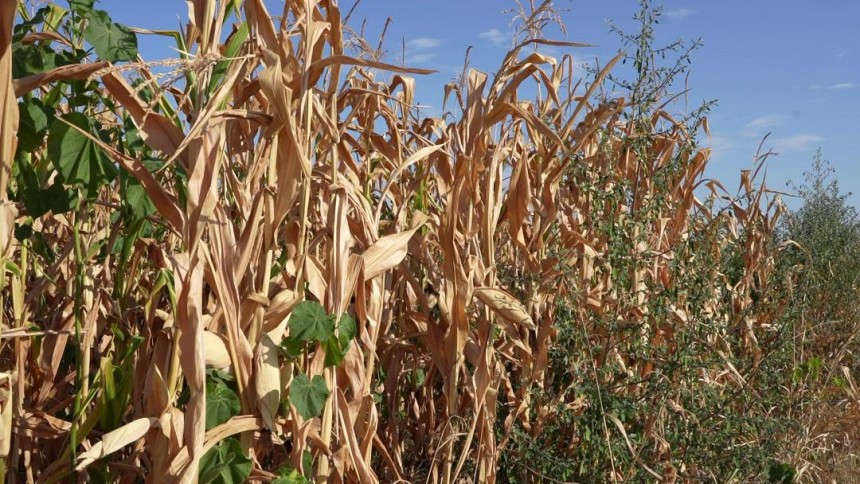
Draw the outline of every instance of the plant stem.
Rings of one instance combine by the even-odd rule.
[[[74,215],[73,230],[75,264],[74,305],[74,340],[76,372],[75,377],[75,393],[71,423],[69,451],[71,468],[74,469],[77,458],[77,447],[80,417],[82,412],[83,382],[84,373],[83,364],[82,333],[82,318],[84,271],[84,259],[80,229],[80,213]]]

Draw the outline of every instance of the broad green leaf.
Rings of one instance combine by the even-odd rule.
[[[134,184],[130,184],[126,187],[124,200],[125,204],[129,206],[136,217],[143,218],[156,212],[156,209],[142,185],[138,183]]]
[[[357,329],[354,320],[347,314],[343,314],[338,325],[338,336],[333,335],[324,343],[325,357],[324,366],[336,366],[341,363],[349,348],[350,341],[356,336]]]
[[[207,382],[206,389],[206,431],[228,421],[233,416],[240,414],[241,406],[238,396],[220,380]]]
[[[32,236],[33,232],[32,225],[28,224],[24,224],[22,225],[16,224],[14,233],[17,240],[22,241],[28,239]]]
[[[17,149],[20,151],[32,152],[41,146],[49,124],[49,116],[53,116],[49,109],[45,108],[40,99],[32,98],[25,102],[19,103],[19,111],[20,115],[18,132],[17,132],[19,144]]]
[[[138,45],[136,35],[123,25],[113,22],[105,11],[93,10],[87,15],[88,24],[84,32],[84,39],[93,46],[99,58],[109,62],[128,61],[134,60],[138,53]]]
[[[294,359],[300,357],[304,353],[305,345],[303,341],[289,337],[283,340],[281,344],[285,354],[289,357]]]
[[[199,484],[231,484],[244,483],[250,474],[252,467],[250,459],[243,453],[240,443],[234,438],[228,438],[223,441],[203,455],[200,461],[199,472]]]
[[[39,178],[32,166],[26,159],[15,164],[19,171],[17,201],[22,202],[28,213],[34,219],[38,218],[51,210],[50,199],[44,195]]]
[[[68,189],[60,183],[55,183],[46,190],[42,191],[43,194],[49,202],[49,207],[54,214],[59,214],[71,211],[77,208],[79,204],[79,199],[77,189]]]
[[[344,313],[341,317],[338,324],[339,337],[344,341],[348,342],[355,338],[357,333],[357,327],[355,322],[350,315]]]
[[[294,340],[324,342],[333,334],[334,318],[327,314],[319,303],[312,301],[303,301],[295,307],[290,318],[290,337]]]
[[[12,48],[13,60],[12,65],[14,78],[20,78],[44,72],[59,66],[55,64],[56,54],[50,47],[40,44],[29,44],[13,43]]]
[[[75,10],[77,12],[83,12],[85,13],[91,10],[94,6],[95,0],[69,0],[69,4],[71,9]]]
[[[279,477],[272,482],[272,484],[308,484],[311,482],[301,474],[298,470],[290,468],[282,468],[279,473]]]
[[[304,476],[308,476],[312,474],[313,470],[313,466],[314,460],[313,455],[309,450],[305,450],[302,456],[302,473]]]
[[[120,170],[121,189],[124,194],[122,203],[136,219],[144,218],[156,212],[156,208],[150,198],[146,191],[136,178],[125,170]],[[154,171],[160,168],[164,164],[159,160],[144,158],[142,161],[145,167],[150,171]]]
[[[345,346],[341,344],[338,337],[332,335],[327,341],[323,343],[323,346],[325,353],[324,365],[327,367],[336,366],[342,362],[348,349],[348,341]]]
[[[117,170],[100,148],[82,133],[68,124],[69,123],[80,128],[86,132],[93,132],[89,120],[83,113],[72,112],[65,115],[60,119],[56,119],[50,126],[48,138],[48,153],[54,165],[62,176],[64,182],[68,184],[78,184],[85,188],[89,197],[97,196],[98,187],[116,178]]]
[[[329,392],[324,378],[318,375],[314,376],[312,380],[302,373],[295,378],[290,386],[289,400],[303,418],[308,419],[319,416],[325,403],[329,396]]]

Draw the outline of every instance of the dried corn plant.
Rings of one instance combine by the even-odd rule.
[[[745,171],[739,196],[731,197],[714,181],[710,204],[697,199],[709,153],[696,148],[697,129],[660,106],[633,118],[624,98],[595,101],[619,55],[584,83],[570,55],[555,60],[532,46],[578,47],[531,33],[507,54],[494,77],[473,69],[444,91],[456,114],[446,118],[418,117],[413,100],[415,77],[430,71],[386,64],[376,56],[348,55],[340,5],[334,0],[288,0],[275,21],[262,0],[191,0],[183,33],[137,32],[174,37],[183,58],[169,63],[146,63],[137,56],[133,33],[81,1],[69,11],[52,4],[32,16],[22,8],[20,29],[12,31],[16,1],[2,0],[2,81],[0,255],[5,269],[0,347],[0,452],[10,481],[59,482],[75,477],[119,481],[278,481],[389,482],[408,480],[495,482],[518,434],[537,439],[562,409],[579,413],[600,409],[604,440],[621,443],[625,458],[611,451],[601,478],[624,481],[644,468],[653,479],[700,478],[708,466],[669,446],[664,426],[689,412],[668,393],[658,414],[622,420],[597,401],[566,391],[547,397],[561,376],[551,364],[563,315],[587,336],[571,353],[589,352],[580,362],[606,395],[648,396],[657,383],[706,387],[726,397],[745,390],[778,319],[781,301],[771,294],[776,249],[770,240],[781,205]],[[677,347],[705,344],[720,357],[701,362],[694,378],[667,369]],[[63,64],[12,77],[12,48],[65,55]],[[102,26],[123,42],[103,46],[93,32]],[[623,373],[623,386],[596,371],[610,366]],[[539,96],[522,99],[524,83],[537,83]],[[720,269],[731,256],[739,262],[731,275]],[[85,55],[84,43],[94,46],[98,60]],[[545,16],[549,3],[532,8]]]

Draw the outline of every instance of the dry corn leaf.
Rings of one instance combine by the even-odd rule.
[[[414,227],[408,230],[383,237],[378,240],[370,247],[362,253],[364,276],[365,280],[369,280],[384,272],[393,268],[402,262],[406,255],[409,241],[418,229],[424,224],[424,220],[420,220]]]
[[[86,79],[98,71],[109,66],[108,62],[94,62],[96,63],[75,64],[58,67],[41,73],[14,80],[13,85],[15,96],[20,97],[46,84],[53,82],[67,80],[81,80]]]
[[[499,316],[507,320],[520,325],[530,330],[536,329],[534,322],[526,307],[507,292],[497,288],[477,288],[473,291],[474,296]]]
[[[101,441],[98,442],[88,450],[79,455],[75,470],[81,471],[97,460],[107,456],[134,442],[143,437],[159,419],[149,417],[137,419],[123,426],[104,435]]]

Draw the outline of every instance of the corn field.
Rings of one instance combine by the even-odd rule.
[[[446,116],[420,116],[414,101],[415,84],[431,71],[388,62],[349,28],[337,0],[286,0],[282,11],[270,13],[262,0],[189,0],[187,22],[180,33],[127,29],[84,0],[34,9],[12,0],[0,3],[0,198],[0,298],[0,464],[8,482],[271,482],[541,482],[519,443],[540,440],[552,426],[565,441],[547,442],[574,457],[599,444],[606,451],[587,465],[601,481],[724,481],[728,477],[674,435],[708,434],[726,426],[724,414],[759,412],[737,398],[758,385],[758,372],[785,323],[791,283],[775,264],[781,249],[772,236],[784,206],[763,183],[766,154],[741,175],[737,193],[703,176],[711,153],[699,143],[710,135],[705,116],[686,116],[683,103],[660,90],[648,106],[634,95],[605,96],[623,53],[590,73],[580,72],[569,53],[556,58],[541,53],[546,46],[572,53],[583,44],[545,39],[539,31],[553,4],[531,5],[521,36],[493,75],[467,68],[445,88]],[[178,59],[147,63],[136,50],[136,35],[166,36],[177,44]],[[857,416],[858,393],[847,371],[843,405]],[[622,413],[608,404],[620,400],[648,402],[651,410]],[[732,444],[758,446],[767,435],[739,431]],[[599,432],[585,439],[580,419],[590,414]],[[35,57],[43,59],[40,71],[26,70]]]

